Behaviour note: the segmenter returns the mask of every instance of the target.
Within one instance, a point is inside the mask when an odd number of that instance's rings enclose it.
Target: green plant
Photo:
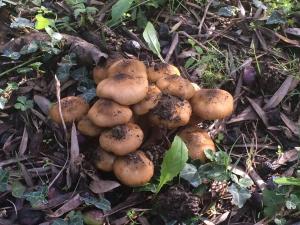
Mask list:
[[[17,110],[18,109],[22,111],[25,111],[31,108],[33,108],[33,102],[32,100],[28,100],[26,96],[19,96],[17,99],[17,101],[14,106]]]
[[[136,221],[138,217],[143,215],[144,213],[145,212],[139,213],[135,210],[134,209],[130,209],[127,213],[127,216],[130,221],[129,225],[130,224],[131,225],[135,225],[139,223],[137,222]]]
[[[226,80],[225,73],[226,73],[225,68],[225,58],[221,52],[216,48],[212,44],[208,51],[204,51],[199,45],[197,45],[195,41],[191,39],[188,39],[188,42],[192,47],[195,51],[195,56],[190,57],[185,63],[185,68],[189,70],[194,70],[196,69],[204,87],[212,88],[217,86],[220,82]]]

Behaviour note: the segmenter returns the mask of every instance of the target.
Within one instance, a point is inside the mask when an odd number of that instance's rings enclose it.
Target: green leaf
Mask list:
[[[18,60],[21,56],[22,55],[18,52],[16,52],[9,50],[4,50],[2,56],[7,57],[14,60]]]
[[[49,26],[54,26],[54,20],[52,19],[46,18],[41,14],[37,14],[35,17],[36,21],[35,25],[35,29],[40,30],[42,30]]]
[[[108,26],[114,26],[118,24],[121,20],[123,16],[130,8],[134,0],[118,0],[112,7],[111,17],[112,17],[110,21],[107,22]]]
[[[277,192],[273,190],[269,190],[265,189],[263,192],[263,197],[264,211],[264,215],[267,216],[271,217],[276,214],[276,213],[283,205],[285,201],[285,195],[283,194],[277,193]]]
[[[8,100],[5,98],[1,96],[0,99],[0,109],[4,109],[5,108],[5,104],[6,104]]]
[[[69,220],[68,224],[71,225],[84,225],[84,222],[83,217],[81,213],[82,212],[78,212],[70,211],[72,212],[68,213],[67,218],[68,216]]]
[[[160,44],[157,35],[157,33],[152,23],[150,22],[148,22],[143,33],[143,37],[146,42],[147,42],[148,46],[152,52],[158,56],[162,62],[165,62],[163,58],[162,57],[160,51],[161,53]]]
[[[1,169],[0,170],[0,192],[3,192],[7,190],[9,176],[9,172],[5,170]]]
[[[242,208],[246,202],[251,196],[250,191],[246,189],[242,188],[239,188],[237,185],[233,184],[228,188],[228,190],[232,196],[232,203],[240,208]]]
[[[232,17],[236,15],[238,10],[236,7],[232,6],[224,6],[226,7],[221,7],[218,11],[218,15],[221,16],[228,17]]]
[[[38,46],[36,42],[34,41],[30,42],[29,44],[25,45],[21,48],[20,53],[22,55],[24,55],[36,52],[38,50]]]
[[[249,178],[242,178],[238,181],[238,185],[243,188],[247,188],[252,186],[254,184],[252,180]]]
[[[181,178],[189,182],[192,186],[196,188],[197,187],[201,184],[202,184],[202,180],[201,177],[200,177],[196,167],[194,165],[186,163],[183,169],[181,170],[180,175]]]
[[[103,211],[107,211],[111,209],[111,205],[109,201],[104,198],[102,198],[98,199],[91,196],[86,196],[88,197],[82,197],[82,199],[85,203],[87,205],[92,205],[99,209],[102,209]]]
[[[26,188],[22,183],[18,181],[14,181],[12,185],[12,195],[17,198],[22,198],[24,193],[26,189]]]
[[[288,177],[278,177],[280,178],[276,178],[275,177],[274,182],[281,185],[289,185],[300,186],[300,178]]]
[[[271,15],[268,19],[266,23],[266,24],[270,25],[279,24],[285,24],[286,22],[286,20],[284,19],[282,14],[278,11],[273,11]]]
[[[214,152],[210,149],[205,149],[204,151],[205,155],[209,160],[214,161],[215,159],[215,152]]]
[[[137,17],[137,24],[138,28],[143,29],[144,29],[147,24],[148,21],[144,11],[141,7],[138,8]]]
[[[188,150],[185,144],[180,137],[176,136],[175,137],[170,148],[165,154],[162,164],[160,172],[159,184],[157,190],[157,194],[165,184],[170,181],[176,176],[177,176],[184,167],[188,159]]]
[[[291,194],[287,200],[286,203],[286,207],[289,209],[296,209],[296,208],[300,209],[300,199],[297,195],[293,194]]]
[[[157,185],[152,183],[149,183],[145,185],[140,187],[135,188],[134,191],[141,192],[149,192],[156,193],[157,189]]]
[[[25,197],[27,201],[29,201],[32,207],[34,208],[40,205],[48,203],[47,202],[46,197],[48,189],[44,186],[42,186],[36,191],[24,193],[24,197]]]
[[[188,59],[185,63],[184,67],[186,68],[190,68],[196,61],[195,59],[191,57],[191,58]]]
[[[275,224],[278,225],[285,225],[287,221],[283,218],[275,218],[274,221]]]
[[[52,225],[68,225],[68,223],[64,220],[59,218],[59,219],[54,220],[51,224]]]

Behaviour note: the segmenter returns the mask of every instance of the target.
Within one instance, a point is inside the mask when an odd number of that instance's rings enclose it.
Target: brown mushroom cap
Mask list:
[[[197,91],[191,99],[191,104],[193,109],[193,113],[201,118],[201,119],[206,120],[210,120],[221,119],[226,117],[232,114],[233,110],[233,98],[231,94],[224,90],[218,89],[202,89]]]
[[[128,186],[134,187],[143,185],[149,182],[152,177],[154,173],[154,167],[152,161],[150,161],[142,151],[136,151],[125,156],[119,157],[115,160],[115,162],[113,166],[113,170],[116,177],[124,184]]]
[[[100,98],[100,99],[96,101],[94,105],[92,106],[88,112],[88,118],[96,125],[100,127],[110,127],[126,123],[130,120],[132,116],[132,112],[130,108],[128,106],[124,106],[117,103],[113,101],[106,99]]]
[[[100,148],[97,152],[97,157],[94,162],[97,169],[107,172],[113,171],[113,165],[116,158],[116,156],[111,153],[107,152]]]
[[[119,125],[112,128],[103,132],[100,136],[99,141],[101,147],[105,150],[109,152],[113,152],[116,156],[117,155],[121,156],[137,150],[141,145],[143,141],[144,136],[143,132],[140,127],[136,124],[132,123],[126,123],[128,124]]]
[[[189,80],[183,78],[183,77],[176,75],[171,75],[159,79],[156,83],[157,87],[165,94],[169,94],[175,96],[185,99],[189,99],[194,95],[195,91],[195,90],[192,84]]]
[[[152,123],[158,126],[167,127],[165,128],[171,129],[186,125],[188,123],[191,116],[192,111],[190,103],[186,100],[182,100],[177,97],[168,95],[163,95],[161,99],[155,108],[152,109],[149,114],[149,118]]]
[[[65,123],[69,123],[74,121],[78,121],[80,119],[86,114],[89,109],[89,105],[86,103],[84,99],[78,96],[71,96],[60,99],[61,105],[62,115]],[[62,123],[59,111],[59,107],[58,103],[54,103],[51,107],[49,111],[49,115],[51,119],[55,122],[60,124]]]
[[[191,83],[195,91],[195,92],[201,89],[199,85],[196,83],[193,82]],[[195,94],[195,93],[194,92],[194,94]]]
[[[102,81],[97,85],[97,96],[114,100],[116,102],[123,105],[131,105],[139,102],[144,99],[147,93],[148,89],[148,81],[146,78],[136,77],[128,74],[122,73],[117,73]]]
[[[133,106],[132,110],[133,108],[134,113],[138,115],[142,115],[147,113],[158,104],[159,100],[161,96],[161,92],[159,88],[156,85],[152,84],[150,85],[149,85],[147,93],[145,98],[140,102],[134,105]]]
[[[97,84],[103,80],[107,78],[108,74],[107,73],[107,68],[105,67],[96,66],[95,68],[94,66],[93,73],[93,78],[96,84]]]
[[[138,60],[134,59],[121,59],[111,64],[107,71],[108,73],[108,77],[115,76],[113,75],[120,74],[126,74],[132,77],[140,78],[144,78],[147,79],[147,71],[146,67],[144,63]]]
[[[161,63],[159,64],[154,65],[156,66],[149,67],[147,71],[148,75],[148,80],[154,82],[155,82],[161,78],[172,75],[176,75],[180,76],[180,72],[177,67],[174,66],[170,64]]]
[[[214,143],[207,132],[206,131],[201,129],[194,126],[189,126],[191,127],[187,127],[180,132],[179,136],[182,138],[186,145],[188,149],[188,153],[190,157],[194,160],[198,159],[205,163],[206,160],[206,156],[204,152],[207,148],[215,152],[215,147]]]
[[[84,135],[91,136],[89,137],[94,137],[99,136],[102,130],[103,129],[99,127],[92,123],[92,121],[86,116],[85,116],[78,122],[77,127],[77,129]]]

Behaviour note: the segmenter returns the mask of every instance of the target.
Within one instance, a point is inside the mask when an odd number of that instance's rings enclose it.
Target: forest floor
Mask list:
[[[18,224],[23,225],[87,225],[108,224],[115,225],[128,224],[132,225],[211,224],[257,225],[268,224],[300,224],[300,64],[299,60],[300,36],[300,4],[295,0],[252,0],[206,0],[59,0],[0,0],[0,211],[0,225]],[[81,135],[74,126],[63,128],[49,119],[48,114],[49,106],[61,97],[80,95],[90,102],[95,102],[95,84],[92,79],[92,70],[96,64],[103,65],[107,60],[118,57],[139,59],[149,66],[165,61],[178,67],[182,76],[204,88],[222,88],[234,96],[234,113],[227,119],[203,122],[198,125],[207,130],[215,143],[219,153],[210,156],[206,164],[188,160],[180,172],[173,174],[174,178],[159,188],[162,161],[177,130],[166,131],[149,146],[141,149],[154,158],[159,159],[155,166],[155,175],[149,184],[141,187],[131,188],[121,184],[112,173],[99,172],[94,166],[95,154],[99,145],[98,140]],[[98,222],[91,222],[86,218],[89,212],[93,212],[92,217],[98,218]],[[171,174],[175,162],[164,162]]]

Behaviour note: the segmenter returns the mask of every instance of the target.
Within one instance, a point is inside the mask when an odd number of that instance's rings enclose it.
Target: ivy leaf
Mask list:
[[[27,201],[29,201],[32,207],[34,208],[42,204],[46,204],[47,202],[46,197],[47,191],[47,187],[43,186],[44,187],[41,187],[36,191],[24,193],[24,197],[25,197]]]
[[[0,99],[0,109],[4,109],[5,108],[5,104],[6,104],[8,100],[5,98],[1,96]],[[0,187],[0,191],[1,193],[1,189]],[[1,188],[1,183],[0,186]]]
[[[276,214],[276,213],[283,205],[285,201],[285,195],[283,194],[277,193],[276,191],[270,190],[265,189],[263,192],[263,197],[264,211],[264,215],[267,216],[271,217]]]
[[[188,159],[188,150],[185,144],[180,137],[176,136],[175,137],[170,148],[165,154],[162,164],[160,172],[159,184],[157,190],[157,194],[165,184],[170,181],[176,176],[177,176],[184,167]]]
[[[251,196],[250,191],[246,189],[242,188],[239,188],[237,185],[233,184],[228,188],[228,190],[231,194],[233,199],[232,198],[232,203],[240,208],[242,208],[245,203]]]
[[[38,49],[38,44],[34,41],[30,42],[29,44],[25,45],[21,48],[20,53],[22,55],[24,55],[36,52]]]
[[[111,209],[111,203],[107,200],[104,198],[97,199],[97,198],[90,196],[86,196],[88,197],[82,197],[82,199],[85,203],[87,205],[92,205],[104,211],[107,211]]]
[[[111,17],[112,17],[110,21],[107,22],[108,26],[114,26],[118,24],[121,20],[123,16],[130,8],[133,2],[133,0],[118,0],[112,7]]]
[[[11,28],[32,28],[34,27],[34,23],[33,23],[29,20],[25,18],[20,17],[16,17],[18,18],[15,18],[13,22],[10,25]]]
[[[54,24],[54,20],[52,19],[46,18],[41,14],[37,14],[35,17],[36,21],[35,25],[35,29],[40,30],[42,30],[49,26],[53,26]]]
[[[300,186],[300,178],[288,177],[278,177],[280,178],[276,178],[275,177],[274,182],[281,185],[289,185]]]
[[[246,178],[244,177],[240,179],[239,178],[238,184],[240,187],[245,188],[251,187],[254,183],[253,182],[250,178]]]
[[[230,17],[236,16],[237,12],[237,8],[233,6],[224,6],[226,7],[222,7],[218,10],[218,14],[219,16]]]
[[[292,210],[297,208],[300,209],[300,199],[297,195],[293,194],[291,194],[286,202],[286,206],[288,209],[292,209]]]
[[[0,170],[0,192],[3,192],[7,190],[9,176],[9,172],[5,170],[1,169]]]
[[[26,189],[26,188],[21,182],[17,181],[16,181],[14,183],[13,181],[12,188],[12,195],[17,198],[22,198],[24,193]]]
[[[51,224],[52,225],[68,225],[68,223],[64,220],[59,218],[59,219],[54,220]]]
[[[160,51],[161,53],[160,44],[157,35],[157,33],[152,23],[150,22],[148,22],[143,33],[143,37],[147,43],[151,51],[159,57],[162,62],[165,62],[163,58],[162,57]]]
[[[197,171],[197,169],[194,165],[186,163],[184,167],[180,173],[180,177],[185,180],[189,182],[192,186],[196,188],[197,187],[202,183],[202,180]]]
[[[72,225],[84,225],[84,222],[83,217],[81,213],[82,212],[78,212],[70,211],[72,212],[68,213],[67,217],[69,218],[69,223],[67,224]]]
[[[13,60],[18,60],[21,56],[22,55],[18,52],[15,52],[7,49],[5,51],[4,49],[2,56],[7,57]]]
[[[268,19],[266,23],[266,24],[270,25],[277,24],[284,24],[286,23],[285,19],[284,19],[282,14],[278,11],[273,11],[271,15]]]

